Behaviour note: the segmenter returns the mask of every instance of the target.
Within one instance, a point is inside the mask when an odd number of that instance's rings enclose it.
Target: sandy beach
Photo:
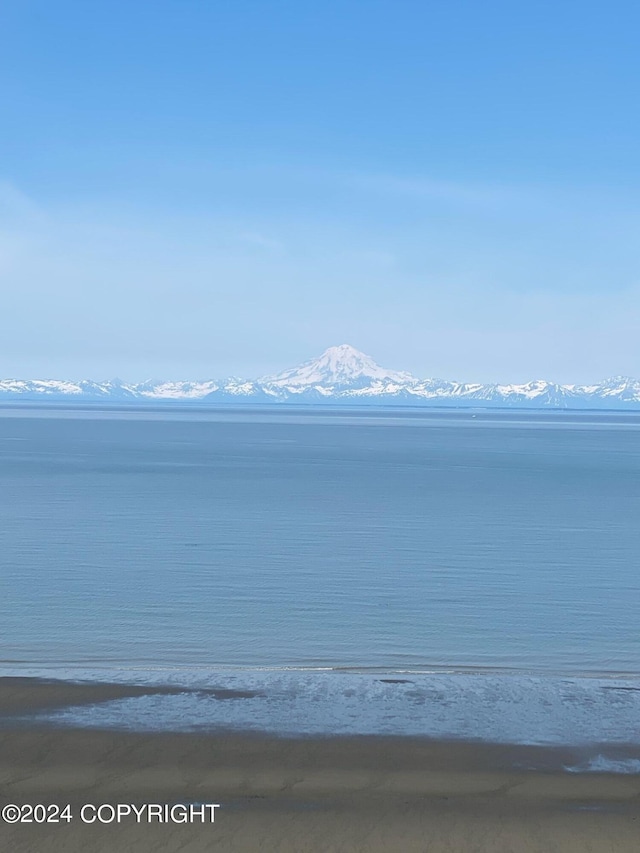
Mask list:
[[[0,849],[27,853],[124,850],[141,851],[427,851],[434,853],[477,851],[537,853],[585,851],[636,851],[640,842],[640,777],[602,774],[579,775],[562,772],[562,767],[581,758],[574,750],[428,741],[410,738],[366,737],[293,739],[233,734],[145,734],[126,732],[55,729],[38,724],[37,711],[72,704],[89,704],[147,691],[120,685],[80,685],[15,678],[0,680],[0,805],[24,805],[69,806],[70,821],[0,824]],[[162,820],[144,811],[138,821],[134,812],[111,818],[116,805],[163,805],[166,817],[175,804],[195,804],[188,823]],[[11,715],[35,712],[30,723],[16,723]],[[203,822],[201,804],[219,804],[219,808],[207,811]],[[103,822],[96,818],[96,808],[104,803]],[[185,811],[179,808],[172,813],[179,820]]]

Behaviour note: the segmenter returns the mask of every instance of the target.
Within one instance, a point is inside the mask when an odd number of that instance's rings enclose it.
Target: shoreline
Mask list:
[[[441,742],[533,746],[543,750],[565,749],[580,758],[565,765],[570,771],[606,771],[627,774],[640,774],[640,747],[637,724],[640,707],[640,684],[637,678],[566,678],[519,675],[463,674],[438,673],[396,677],[389,673],[359,673],[327,671],[163,671],[133,672],[114,668],[102,673],[78,671],[74,679],[61,678],[59,672],[44,676],[33,669],[25,675],[0,676],[0,727],[48,726],[57,728],[140,732],[256,733],[278,738],[391,737]]]
[[[562,768],[581,759],[579,748],[513,745],[394,736],[336,736],[285,738],[266,734],[229,732],[143,732],[57,727],[38,722],[38,712],[71,703],[90,704],[161,689],[99,684],[74,684],[15,678],[0,681],[0,804],[69,804],[74,816],[85,803],[219,803],[214,824],[137,823],[130,819],[104,825],[84,824],[77,818],[66,824],[0,824],[0,848],[21,851],[108,851],[119,848],[146,851],[161,849],[272,851],[408,851],[516,851],[520,853],[546,853],[553,848],[568,853],[589,850],[636,851],[640,826],[640,775],[566,773]],[[12,716],[19,711],[34,713],[31,724],[12,725]]]

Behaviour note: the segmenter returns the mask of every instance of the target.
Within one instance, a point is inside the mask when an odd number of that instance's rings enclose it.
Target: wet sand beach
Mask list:
[[[635,851],[640,847],[640,776],[565,773],[562,767],[580,762],[579,750],[379,737],[280,738],[236,733],[143,733],[52,728],[38,721],[38,710],[149,693],[148,688],[55,682],[15,678],[0,680],[0,805],[69,804],[70,822],[0,824],[0,849],[27,853],[128,850],[135,851],[375,851],[399,850],[451,853],[516,851],[521,853]],[[161,822],[143,812],[140,824],[132,813],[118,821],[110,819],[116,804],[195,805],[194,823]],[[102,813],[107,822],[84,823],[79,816],[83,805],[98,806],[109,805]],[[213,823],[201,820],[198,804],[220,804]],[[12,715],[34,713],[33,718],[17,724]],[[96,813],[90,809],[84,813],[90,820]]]

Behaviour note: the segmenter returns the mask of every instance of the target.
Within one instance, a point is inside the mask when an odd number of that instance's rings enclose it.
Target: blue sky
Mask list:
[[[616,374],[640,375],[640,115],[639,6],[636,2],[444,0],[290,0],[153,0],[95,0],[5,0],[0,7],[0,288],[0,375],[131,379],[263,375],[314,355],[329,345],[349,342],[389,366],[428,376],[478,381],[548,379],[585,382]]]

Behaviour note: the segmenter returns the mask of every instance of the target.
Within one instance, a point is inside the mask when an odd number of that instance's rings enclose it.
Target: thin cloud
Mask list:
[[[16,221],[41,221],[46,218],[45,210],[26,193],[20,189],[14,184],[5,180],[0,180],[0,221],[7,220],[12,223]]]
[[[277,240],[256,232],[246,232],[241,235],[241,239],[247,243],[273,253],[280,253],[284,251],[285,247],[281,241]]]
[[[501,185],[490,185],[445,181],[427,178],[408,178],[384,174],[375,175],[358,175],[348,179],[354,188],[378,194],[408,197],[457,205],[483,207],[501,205],[517,201],[523,202],[526,195],[524,191]]]

